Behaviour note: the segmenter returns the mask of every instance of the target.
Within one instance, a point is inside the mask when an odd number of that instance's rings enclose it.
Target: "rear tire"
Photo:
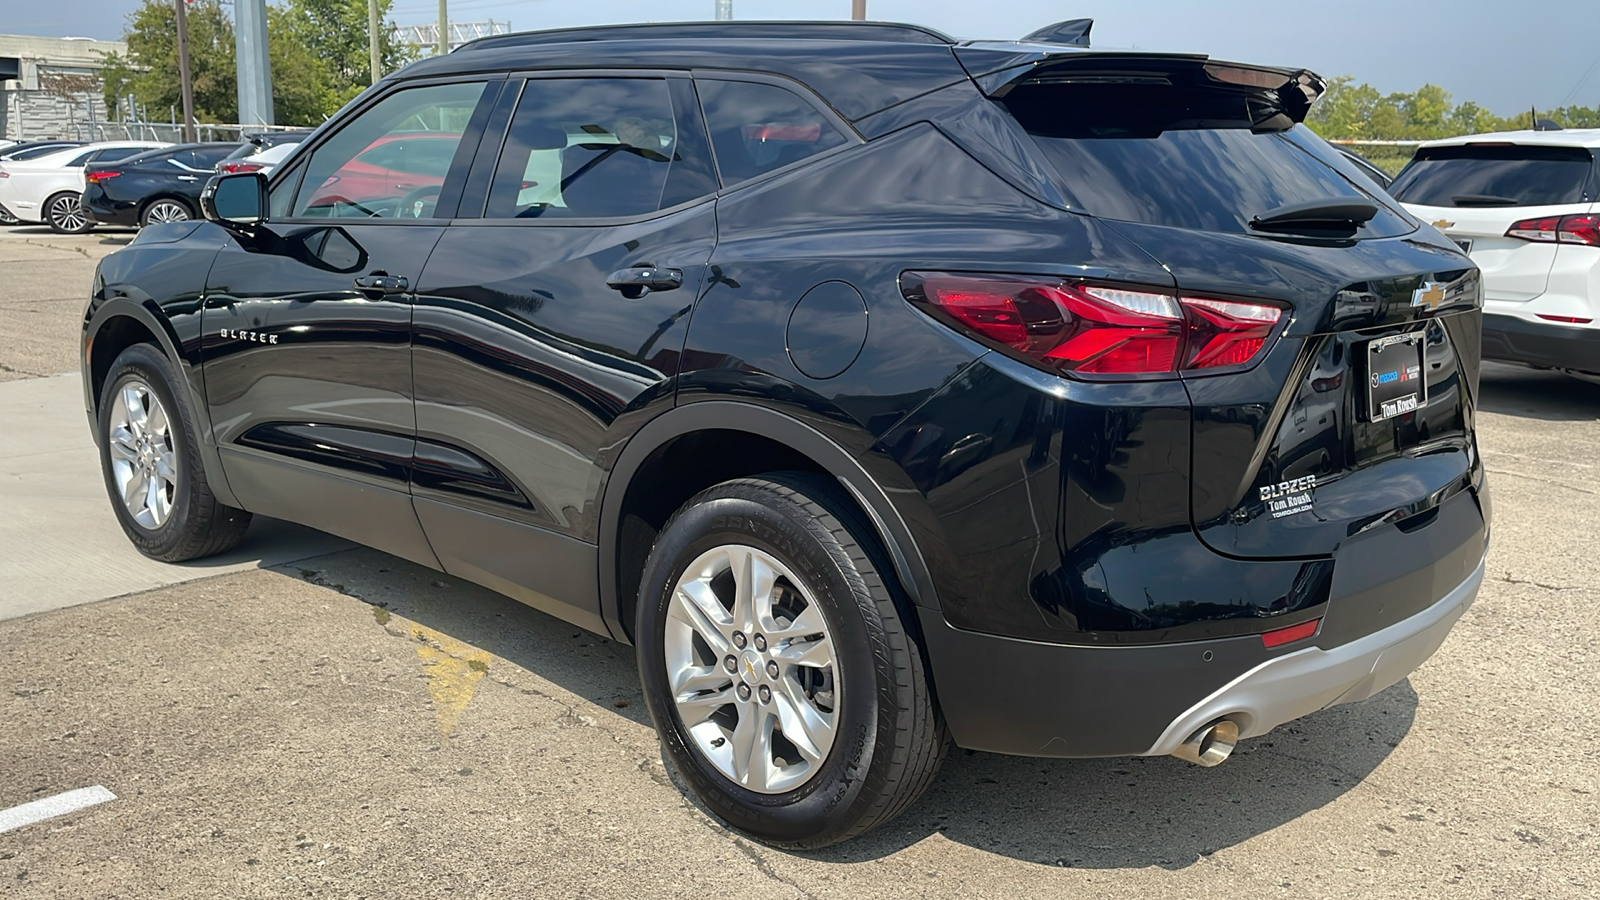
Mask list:
[[[635,632],[645,700],[662,741],[664,759],[706,808],[732,827],[776,847],[813,850],[853,838],[899,814],[926,789],[942,760],[949,738],[932,696],[920,647],[893,596],[873,533],[829,480],[802,473],[777,473],[718,484],[693,498],[670,519],[659,535],[643,574]],[[743,603],[761,613],[745,615]]]
[[[143,555],[165,562],[180,562],[212,555],[233,548],[243,539],[251,518],[250,513],[221,504],[212,493],[198,455],[197,432],[184,389],[171,362],[150,344],[137,344],[124,350],[113,362],[100,396],[98,411],[100,461],[112,508],[129,539]]]
[[[47,199],[44,206],[45,221],[54,232],[62,234],[80,234],[88,232],[93,226],[81,206],[79,193],[67,191],[58,193]]]
[[[140,214],[140,223],[141,227],[172,222],[188,221],[194,219],[194,212],[186,202],[172,198],[160,198],[148,204]]]

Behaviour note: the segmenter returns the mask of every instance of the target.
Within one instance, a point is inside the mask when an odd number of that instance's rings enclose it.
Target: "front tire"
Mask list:
[[[726,823],[766,843],[785,848],[813,849],[848,840],[892,818],[915,800],[933,779],[948,741],[926,675],[921,651],[893,595],[872,533],[830,481],[802,473],[780,473],[720,483],[691,499],[662,529],[643,574],[635,632],[645,699],[663,744],[664,758],[703,804]]]
[[[81,195],[75,192],[62,192],[51,196],[47,201],[44,208],[46,221],[52,231],[62,234],[80,234],[88,232],[93,226],[81,206]]]
[[[165,562],[179,562],[212,555],[233,548],[244,538],[251,514],[222,504],[213,495],[199,460],[196,428],[177,374],[169,360],[151,345],[139,343],[124,350],[112,364],[100,397],[98,411],[100,458],[111,505],[127,537],[143,555]]]

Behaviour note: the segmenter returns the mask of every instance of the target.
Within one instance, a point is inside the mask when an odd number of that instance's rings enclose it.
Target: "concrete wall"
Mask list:
[[[99,88],[63,97],[41,89],[41,74],[47,82],[51,74],[61,74],[97,76],[103,65],[102,54],[126,54],[126,45],[122,42],[51,38],[0,34],[0,61],[17,60],[20,78],[0,81],[0,137],[16,140],[88,137],[87,121],[105,122],[107,111]]]

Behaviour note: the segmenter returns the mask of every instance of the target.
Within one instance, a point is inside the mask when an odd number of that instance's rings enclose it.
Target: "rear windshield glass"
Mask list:
[[[1357,233],[1360,238],[1401,234],[1411,229],[1404,219],[1296,143],[1321,140],[1244,92],[1184,89],[1164,84],[1079,83],[1022,84],[1005,96],[1004,105],[1033,138],[1078,208],[1104,218],[1207,231],[1250,233],[1249,220],[1285,206],[1317,201],[1364,200],[1379,203],[1380,213]]]
[[[1401,201],[1434,207],[1490,207],[1535,206],[1585,202],[1593,164],[1591,152],[1583,148],[1470,145],[1422,149],[1391,186],[1391,193]]]

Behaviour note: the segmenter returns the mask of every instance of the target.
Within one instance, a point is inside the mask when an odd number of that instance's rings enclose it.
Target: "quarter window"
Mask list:
[[[358,116],[313,152],[290,213],[294,217],[431,218],[464,132],[484,90],[482,81],[412,88],[392,94]]]
[[[804,159],[845,143],[846,139],[817,108],[792,91],[772,84],[715,80],[696,80],[723,185],[732,185]]]
[[[680,132],[667,79],[604,78],[570,79],[529,79],[517,104],[489,194],[485,216],[493,218],[605,218],[642,216],[712,193],[715,189],[703,136]]]

